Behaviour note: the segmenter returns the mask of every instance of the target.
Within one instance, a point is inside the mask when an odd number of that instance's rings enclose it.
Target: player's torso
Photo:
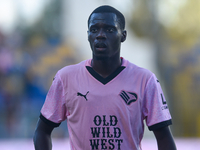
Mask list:
[[[131,149],[135,146],[139,149],[138,145],[143,134],[142,111],[142,102],[144,89],[144,85],[146,81],[142,76],[135,76],[131,70],[126,68],[119,72],[116,77],[112,79],[106,84],[101,83],[101,79],[98,80],[95,76],[91,75],[88,70],[85,68],[68,78],[67,83],[71,86],[67,88],[66,100],[66,104],[69,115],[67,118],[69,130],[72,142],[76,148],[78,147],[84,149]],[[79,138],[75,137],[78,136]]]

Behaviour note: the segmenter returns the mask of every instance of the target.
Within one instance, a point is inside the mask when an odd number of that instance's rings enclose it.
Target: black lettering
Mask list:
[[[108,126],[109,124],[110,123],[106,122],[106,115],[103,115],[103,126]]]
[[[114,139],[109,139],[108,142],[110,144],[109,149],[114,149],[115,147],[114,143],[113,145]],[[111,148],[111,146],[112,146],[112,147]]]
[[[114,138],[119,138],[121,135],[121,129],[117,127],[115,127],[114,130]]]
[[[91,127],[91,133],[93,137],[93,138],[97,138],[95,139],[90,139],[90,145],[92,150],[99,150],[97,149],[105,150],[109,149],[112,150],[114,149],[121,150],[121,144],[123,143],[123,139],[119,139],[121,137],[122,133],[120,128],[116,126],[118,122],[118,120],[116,116],[114,115],[110,115],[110,120],[108,121],[106,121],[106,115],[103,115],[102,118],[98,115],[96,115],[93,120],[94,124],[98,127]],[[101,132],[101,127],[102,129],[102,131]],[[97,139],[98,137],[100,139]],[[102,138],[99,137],[101,136]],[[118,139],[114,139],[115,138],[116,138]],[[104,126],[102,127],[100,126]]]
[[[95,116],[94,120],[94,124],[97,126],[99,126],[100,125],[102,121],[100,116],[96,115],[98,116]],[[98,118],[98,119],[97,120],[97,118]]]
[[[106,147],[105,144],[107,141],[107,139],[101,139],[101,149],[107,149],[107,145]]]
[[[92,148],[92,150],[96,150],[94,149],[98,150],[99,143],[99,139],[94,139],[92,140],[91,138],[90,143],[90,144]]]
[[[161,96],[163,105],[167,104],[167,103],[166,100],[165,102],[162,94],[161,92]]]
[[[121,143],[123,143],[123,139],[115,139],[115,143],[116,141],[118,145],[118,150],[121,150]]]
[[[110,127],[107,127],[107,138],[112,138],[113,136],[114,135],[110,134]]]
[[[98,127],[93,127],[95,128],[91,127],[91,132],[93,136],[93,138],[98,137],[99,137],[100,131],[100,127],[96,128]],[[98,132],[97,130],[98,128]]]
[[[103,132],[102,130],[103,138],[105,138],[105,132],[106,134],[105,129],[105,127],[102,127]]]
[[[110,126],[116,126],[118,121],[116,116],[112,115],[114,116],[110,116]]]
[[[168,109],[168,106],[162,106],[161,108],[163,109],[161,110]]]

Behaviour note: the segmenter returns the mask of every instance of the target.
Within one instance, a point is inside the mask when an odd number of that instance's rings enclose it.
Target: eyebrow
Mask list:
[[[105,24],[103,28],[112,28],[117,29],[117,27],[113,25],[111,25]],[[88,29],[90,30],[92,28],[97,28],[99,27],[95,24],[90,26],[89,27]]]
[[[116,29],[116,26],[112,24],[108,24],[104,23],[104,26],[109,27],[115,27]],[[95,23],[90,26],[88,27],[98,26],[99,23]]]

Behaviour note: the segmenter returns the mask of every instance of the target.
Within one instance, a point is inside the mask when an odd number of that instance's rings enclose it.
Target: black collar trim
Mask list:
[[[105,85],[106,84],[116,77],[124,68],[125,70],[125,66],[121,66],[117,69],[110,75],[108,77],[104,78],[101,76],[95,71],[94,70],[92,67],[88,66],[86,66],[87,69],[90,74],[100,82]]]

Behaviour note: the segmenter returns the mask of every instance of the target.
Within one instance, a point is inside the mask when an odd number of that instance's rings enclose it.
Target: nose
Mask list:
[[[102,29],[100,29],[96,37],[98,39],[105,39],[106,37],[105,31]]]

